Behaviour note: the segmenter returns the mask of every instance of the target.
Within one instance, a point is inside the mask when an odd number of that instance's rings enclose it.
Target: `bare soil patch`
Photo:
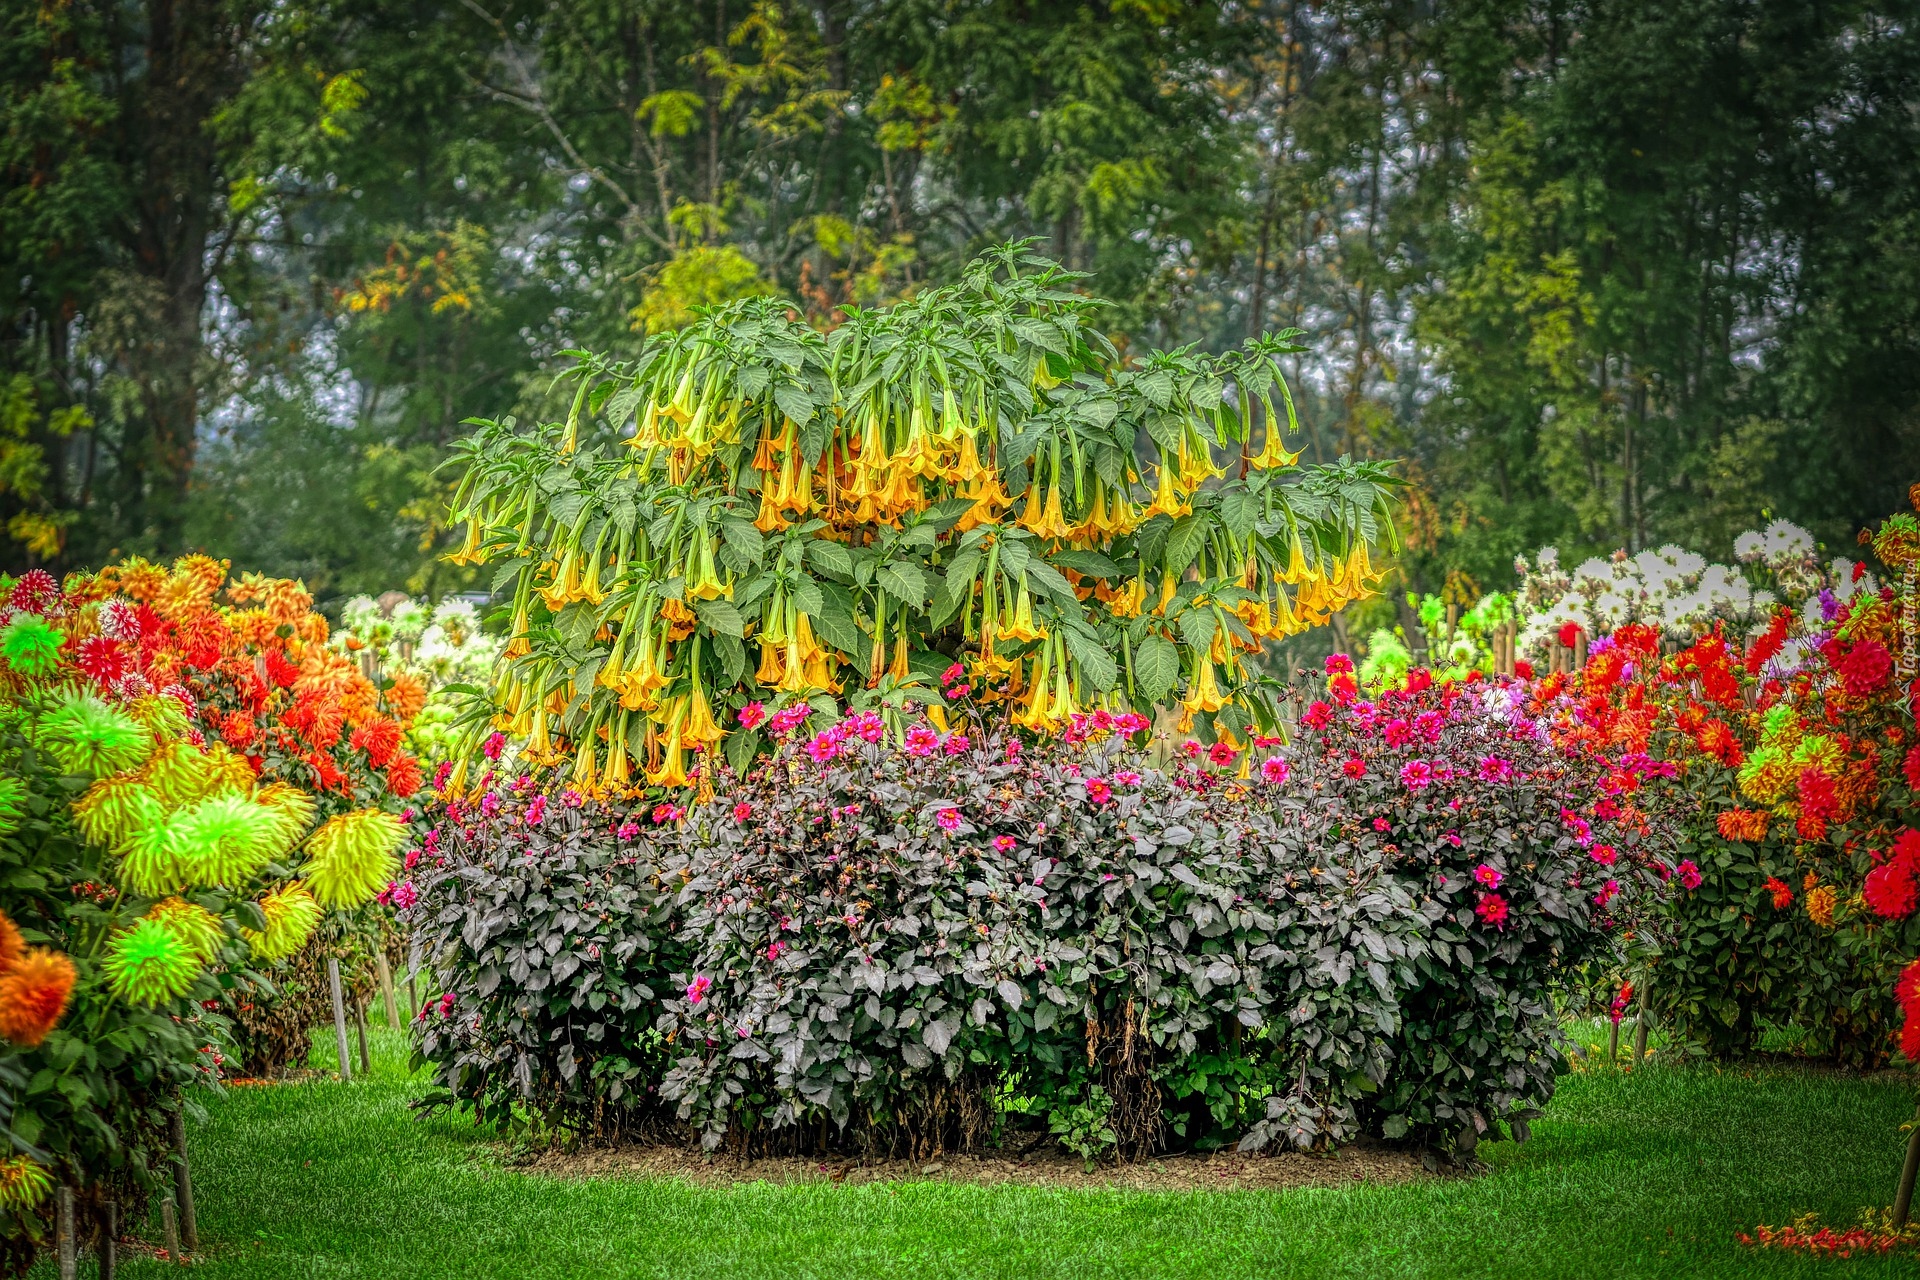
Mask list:
[[[1022,1155],[1007,1151],[945,1157],[929,1161],[844,1158],[763,1157],[741,1160],[723,1153],[711,1156],[680,1146],[635,1146],[541,1153],[521,1167],[526,1171],[562,1178],[634,1177],[678,1178],[704,1185],[732,1185],[762,1181],[779,1184],[816,1182],[865,1183],[935,1181],[981,1185],[1013,1185],[1158,1191],[1272,1189],[1401,1183],[1430,1176],[1417,1153],[1382,1146],[1354,1145],[1323,1156],[1288,1152],[1270,1155],[1242,1155],[1233,1151],[1159,1156],[1137,1162],[1097,1164],[1090,1173],[1082,1160],[1049,1147]]]

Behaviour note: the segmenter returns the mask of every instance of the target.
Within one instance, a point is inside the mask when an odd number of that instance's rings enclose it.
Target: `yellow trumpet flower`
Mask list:
[[[573,788],[584,795],[592,795],[596,789],[596,752],[592,736],[588,734],[582,741],[577,756],[572,781]]]
[[[526,604],[521,604],[516,611],[510,629],[510,638],[503,656],[509,659],[525,656],[531,653],[528,610]]]
[[[758,683],[769,686],[777,684],[782,678],[783,670],[780,658],[780,646],[763,636],[760,648],[761,656],[759,665],[754,677]]]
[[[1299,451],[1289,452],[1280,444],[1280,433],[1270,420],[1266,427],[1262,450],[1247,460],[1248,467],[1253,470],[1280,469],[1295,466],[1300,455]]]
[[[1176,470],[1163,453],[1159,464],[1156,488],[1153,500],[1142,513],[1142,519],[1148,519],[1157,514],[1164,514],[1174,519],[1191,512],[1190,504],[1176,488],[1174,483]]]
[[[1227,701],[1221,694],[1216,683],[1213,663],[1209,657],[1201,656],[1198,660],[1197,674],[1190,683],[1189,695],[1182,700],[1182,705],[1188,712],[1211,713],[1225,706]]]
[[[753,523],[755,528],[766,534],[770,534],[787,527],[789,523],[783,515],[774,493],[774,486],[763,476],[761,495],[761,503],[757,517]]]
[[[684,762],[684,747],[679,723],[677,717],[668,736],[660,769],[646,771],[646,779],[649,785],[668,788],[683,788],[690,785]]]
[[[696,677],[687,713],[683,737],[687,743],[696,748],[708,747],[717,743],[725,736],[724,732],[714,720],[704,692]]]
[[[1048,633],[1045,629],[1036,626],[1033,616],[1031,602],[1023,576],[1017,594],[1011,622],[1002,622],[999,628],[1000,638],[1018,641],[1030,641],[1044,639]]]
[[[476,518],[470,518],[465,542],[459,551],[447,557],[451,564],[482,564],[485,558],[481,553],[482,530],[480,521]]]

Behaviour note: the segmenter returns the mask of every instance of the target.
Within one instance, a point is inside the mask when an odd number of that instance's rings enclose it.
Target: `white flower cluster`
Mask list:
[[[1822,590],[1842,602],[1855,591],[1851,562],[1841,558],[1823,566],[1815,540],[1807,530],[1778,519],[1762,531],[1743,534],[1734,543],[1740,566],[1714,565],[1698,554],[1670,545],[1630,556],[1622,550],[1605,559],[1591,558],[1569,572],[1562,567],[1556,548],[1543,548],[1530,564],[1524,556],[1515,561],[1521,580],[1516,602],[1521,624],[1516,651],[1531,658],[1542,658],[1565,623],[1574,622],[1591,637],[1603,636],[1629,624],[1652,625],[1671,639],[1687,643],[1722,622],[1733,635],[1747,634],[1765,627],[1781,600],[1802,610],[1811,629],[1822,626]]]
[[[451,597],[434,606],[406,597],[386,609],[374,598],[361,595],[350,600],[342,609],[342,626],[333,634],[332,645],[344,652],[371,651],[389,675],[407,672],[421,677],[430,688],[444,683],[487,682],[505,644],[482,631],[477,606],[465,600]]]

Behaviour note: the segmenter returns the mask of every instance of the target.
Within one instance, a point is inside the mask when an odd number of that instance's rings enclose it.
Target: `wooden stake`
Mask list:
[[[399,1030],[403,1026],[399,1018],[396,994],[390,964],[384,950],[376,950],[375,954],[377,974],[383,993],[386,1012],[390,1029]]]
[[[56,1247],[60,1280],[76,1280],[77,1270],[74,1200],[72,1189],[64,1185],[57,1189]]]
[[[365,1002],[356,998],[354,1002],[354,1011],[360,1054],[360,1067],[362,1078],[370,1078],[371,1072]]]
[[[100,1239],[98,1245],[98,1275],[101,1280],[113,1280],[117,1262],[116,1238],[118,1223],[117,1204],[110,1199],[102,1204],[100,1212]]]
[[[168,1259],[176,1264],[182,1261],[177,1217],[174,1198],[170,1195],[162,1200],[161,1210],[163,1233]]]
[[[1636,1028],[1633,1045],[1633,1060],[1636,1065],[1642,1061],[1647,1053],[1649,1033],[1649,1013],[1647,1001],[1647,991],[1644,984],[1638,995]]]
[[[1908,1144],[1901,1178],[1892,1210],[1894,1228],[1904,1227],[1908,1221],[1915,1191],[1916,1179],[1920,1174],[1920,1115],[1916,1115]]]
[[[1608,1060],[1610,1065],[1617,1063],[1620,1037],[1619,1025],[1618,1021],[1611,1021],[1610,1036],[1608,1054]]]
[[[327,961],[336,1034],[339,1074],[342,1083],[350,1083],[352,1078],[345,1011],[338,957],[329,957]]]
[[[188,1255],[198,1250],[197,1226],[187,1148],[184,1108],[183,1104],[176,1108],[172,1120],[173,1140],[176,1154],[175,1175],[175,1198],[178,1207],[183,1248]]]

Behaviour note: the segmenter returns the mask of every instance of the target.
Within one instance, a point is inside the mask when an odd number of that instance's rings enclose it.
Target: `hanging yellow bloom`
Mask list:
[[[1155,515],[1162,514],[1175,518],[1189,513],[1192,508],[1175,486],[1175,467],[1170,464],[1163,450],[1158,471],[1157,482],[1153,501],[1143,510],[1142,519],[1149,519]]]
[[[659,769],[646,771],[646,779],[649,785],[670,788],[683,788],[689,785],[684,759],[684,748],[678,718],[676,717],[666,743],[662,765]]]
[[[1188,712],[1209,713],[1217,711],[1226,705],[1227,699],[1222,696],[1216,684],[1213,661],[1205,655],[1198,659],[1197,674],[1191,682],[1188,696],[1181,701]]]

